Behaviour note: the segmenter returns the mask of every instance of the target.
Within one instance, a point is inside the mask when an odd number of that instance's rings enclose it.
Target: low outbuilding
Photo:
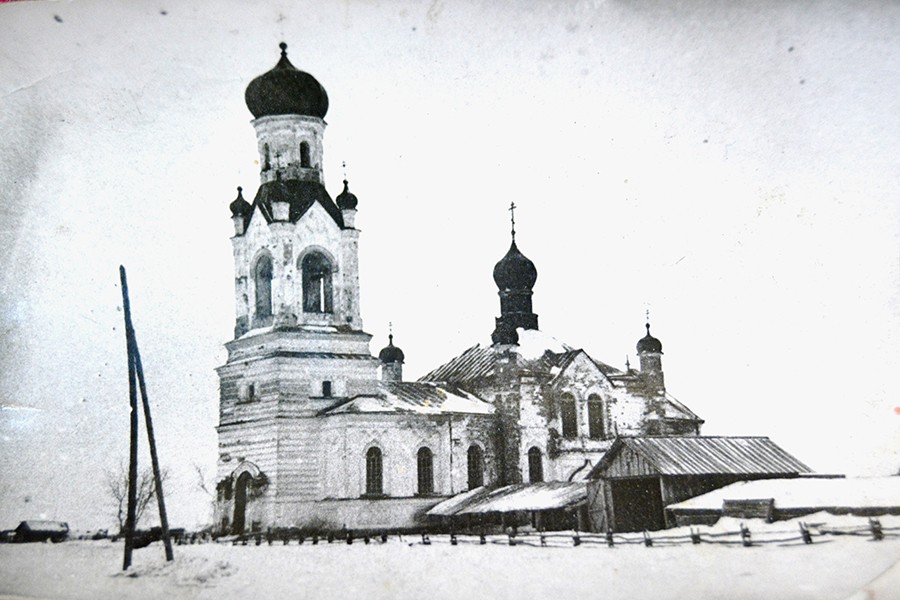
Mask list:
[[[63,541],[67,539],[69,532],[68,524],[64,522],[41,520],[27,520],[21,522],[16,529],[14,538],[16,542],[37,542],[50,541],[55,543]]]
[[[664,507],[739,481],[776,478],[789,478],[812,472],[809,468],[766,437],[653,436],[649,437],[619,437],[588,474],[587,503],[590,527],[593,531],[604,532],[609,530],[620,532],[663,529],[675,525],[674,517],[666,514]]]
[[[887,477],[859,478],[809,478],[773,479],[735,483],[714,491],[667,506],[667,510],[677,525],[712,524],[722,516],[730,516],[742,518],[759,517],[771,521],[784,520],[823,511],[833,514],[851,514],[861,516],[900,515],[900,476]]]

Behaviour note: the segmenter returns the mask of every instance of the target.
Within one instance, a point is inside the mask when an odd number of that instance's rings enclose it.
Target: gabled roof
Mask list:
[[[586,482],[556,482],[525,483],[506,486],[488,492],[484,487],[456,496],[438,504],[425,514],[433,516],[446,516],[524,511],[539,511],[563,508],[584,501],[587,496]]]
[[[674,397],[667,393],[665,394],[664,413],[664,417],[668,419],[677,419],[695,421],[701,423],[705,422],[701,418]]]
[[[492,414],[494,410],[492,405],[465,391],[452,386],[441,386],[433,383],[411,382],[379,382],[380,393],[375,395],[358,396],[323,412],[327,415],[368,413],[399,413],[428,415],[441,414]]]
[[[273,222],[272,203],[276,201],[286,201],[290,203],[289,216],[290,222],[295,223],[317,202],[325,209],[339,227],[344,228],[342,213],[330,197],[322,184],[315,181],[293,180],[275,180],[264,183],[258,189],[253,204],[253,209],[248,217],[248,224],[257,206],[268,223]]]
[[[668,476],[685,475],[787,475],[812,472],[807,466],[778,446],[767,437],[737,437],[661,436],[657,437],[619,437],[591,471],[587,478],[599,478],[604,476],[607,470],[621,453],[630,451],[638,455],[655,474]]]

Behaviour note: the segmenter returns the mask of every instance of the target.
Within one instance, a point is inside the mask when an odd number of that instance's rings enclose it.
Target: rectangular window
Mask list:
[[[332,395],[332,381],[322,381],[322,396],[329,399]]]

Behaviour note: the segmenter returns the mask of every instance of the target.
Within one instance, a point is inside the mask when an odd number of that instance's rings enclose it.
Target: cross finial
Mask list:
[[[626,359],[625,364],[626,368],[626,372],[628,372],[631,370],[630,359],[628,355],[626,355]]]
[[[512,241],[515,242],[515,222],[514,213],[516,206],[514,202],[511,202],[509,210],[511,214],[511,233]]]
[[[347,179],[346,162],[347,161],[342,161],[343,174],[343,178],[346,182]]]
[[[389,322],[389,345],[393,345],[392,323],[393,322]]]

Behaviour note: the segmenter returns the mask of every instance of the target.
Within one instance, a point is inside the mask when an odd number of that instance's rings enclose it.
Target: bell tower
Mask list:
[[[321,499],[319,436],[323,427],[319,414],[348,398],[377,392],[379,362],[369,351],[370,335],[361,330],[358,266],[359,231],[355,228],[358,200],[347,183],[334,201],[326,190],[322,164],[328,97],[322,85],[311,75],[295,68],[287,56],[287,45],[282,43],[280,58],[274,68],[250,81],[244,96],[257,136],[261,180],[252,202],[245,199],[242,187],[229,207],[234,225],[233,245],[235,296],[234,339],[226,344],[228,362],[217,369],[220,378],[219,475],[224,490],[246,472],[251,472],[254,494],[224,494],[217,506],[217,519],[224,528],[282,521],[301,502]]]

